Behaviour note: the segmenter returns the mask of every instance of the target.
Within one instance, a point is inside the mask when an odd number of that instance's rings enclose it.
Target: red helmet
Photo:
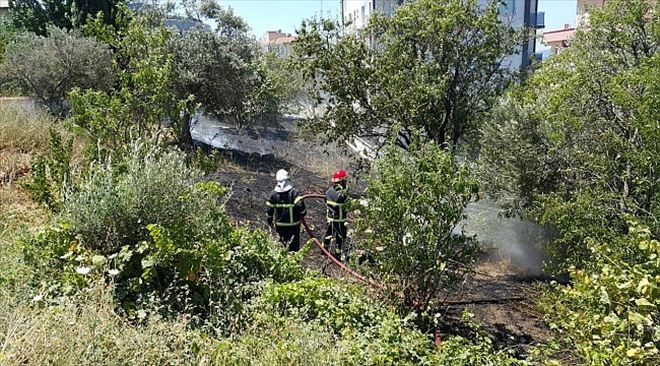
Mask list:
[[[338,170],[334,172],[332,176],[332,182],[339,182],[345,180],[348,176],[348,175],[347,171],[343,170]]]

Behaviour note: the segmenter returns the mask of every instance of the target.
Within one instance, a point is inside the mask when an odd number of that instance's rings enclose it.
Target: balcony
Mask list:
[[[530,14],[530,26],[535,29],[540,29],[545,28],[545,12],[536,12]]]

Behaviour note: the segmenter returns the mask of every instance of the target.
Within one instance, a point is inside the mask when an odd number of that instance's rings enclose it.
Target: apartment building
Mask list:
[[[565,25],[563,29],[547,31],[543,33],[543,43],[551,47],[552,53],[553,55],[557,54],[570,45],[570,42],[578,28],[582,26],[585,26],[589,18],[589,9],[596,7],[604,7],[610,0],[577,0],[576,5],[576,27],[570,27],[570,25]],[[657,4],[657,0],[648,0],[652,4]]]
[[[501,0],[500,17],[517,29],[526,28],[530,30],[529,40],[520,46],[516,53],[506,57],[503,63],[504,67],[515,69],[527,68],[534,57],[536,46],[535,37],[536,29],[544,28],[544,14],[538,12],[538,0]],[[355,32],[367,26],[370,16],[375,12],[381,12],[389,16],[393,15],[397,7],[403,4],[406,0],[341,0],[341,14],[346,32]],[[485,7],[491,0],[478,0],[481,5]]]
[[[274,31],[269,31],[265,32],[261,39],[262,51],[271,51],[275,53],[278,57],[283,58],[289,56],[293,51],[293,43],[295,40],[297,38],[290,33],[283,33],[281,29]]]
[[[555,55],[559,53],[568,46],[576,31],[576,28],[571,26],[570,24],[565,24],[563,29],[554,30],[543,33],[543,44],[550,46],[551,50],[551,55]]]

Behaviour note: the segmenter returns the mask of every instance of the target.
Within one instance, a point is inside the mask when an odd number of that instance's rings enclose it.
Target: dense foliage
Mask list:
[[[564,269],[572,265],[585,266],[593,262],[585,238],[607,241],[628,259],[634,259],[637,251],[626,244],[618,242],[617,237],[627,232],[626,216],[632,215],[650,228],[654,236],[660,234],[659,216],[660,212],[660,169],[657,158],[660,154],[660,127],[658,98],[660,94],[660,56],[658,52],[659,28],[658,13],[644,1],[613,1],[602,11],[594,10],[590,17],[590,28],[579,31],[569,48],[543,64],[521,88],[514,88],[495,110],[491,121],[485,129],[481,157],[486,164],[485,176],[489,184],[484,186],[507,200],[514,211],[522,211],[557,229],[560,237],[551,246],[555,268]]]
[[[442,345],[434,346],[430,332],[444,316],[437,294],[448,291],[474,267],[476,242],[461,229],[465,205],[477,196],[479,185],[505,203],[511,213],[530,217],[557,230],[557,239],[550,246],[552,271],[571,273],[569,285],[553,285],[540,303],[549,324],[561,335],[556,343],[572,361],[595,365],[647,365],[659,363],[660,193],[657,158],[660,154],[658,10],[643,0],[611,0],[603,11],[594,10],[567,50],[542,64],[519,85],[507,85],[509,72],[501,68],[504,55],[516,49],[516,32],[498,20],[498,4],[473,0],[409,1],[390,18],[375,16],[364,33],[344,33],[332,22],[314,20],[304,23],[296,47],[297,72],[286,73],[292,61],[260,53],[244,21],[212,0],[184,0],[185,15],[200,22],[197,28],[181,33],[163,26],[163,17],[172,7],[136,15],[114,1],[24,1],[15,1],[12,27],[0,19],[0,75],[51,104],[65,100],[72,108],[70,118],[57,120],[39,114],[0,107],[0,265],[0,337],[3,341],[0,362],[11,364],[121,364],[481,365],[555,364],[550,358],[522,360],[521,354],[499,346],[468,319],[462,320],[470,339],[443,333]],[[202,172],[190,166],[195,157],[175,148],[190,145],[190,116],[199,110],[243,127],[276,118],[283,100],[298,101],[312,84],[327,110],[307,127],[339,141],[356,134],[378,136],[408,135],[407,150],[388,144],[368,174],[366,196],[349,204],[358,230],[350,236],[371,260],[360,268],[385,286],[370,288],[327,277],[300,265],[310,247],[289,255],[268,233],[231,223],[223,208],[231,189],[204,180]],[[480,137],[481,184],[477,185],[468,163],[449,152],[466,139]],[[218,161],[210,158],[200,165],[217,168]],[[549,348],[536,351],[538,358],[554,351]],[[493,109],[494,98],[506,88]]]
[[[558,237],[549,246],[551,271],[571,273],[572,283],[548,293],[543,305],[549,323],[563,334],[563,344],[574,348],[579,359],[591,365],[634,364],[644,365],[659,363],[658,348],[660,329],[658,325],[658,287],[660,264],[657,251],[658,246],[660,203],[660,168],[657,157],[660,153],[660,113],[658,99],[660,95],[660,23],[656,6],[642,0],[613,0],[604,9],[591,9],[588,26],[578,31],[569,48],[542,64],[522,86],[513,88],[492,112],[492,118],[483,130],[481,157],[484,163],[482,175],[490,192],[506,203],[511,212],[526,215],[553,227]]]
[[[72,120],[78,126],[84,129],[92,140],[97,141],[96,150],[93,155],[99,157],[122,153],[128,144],[135,139],[155,137],[156,141],[178,140],[189,134],[189,130],[183,131],[186,125],[182,119],[189,108],[185,99],[179,99],[173,87],[177,74],[168,44],[172,36],[171,31],[162,25],[151,25],[151,19],[144,17],[127,17],[125,29],[119,33],[98,23],[91,24],[87,31],[97,37],[107,39],[115,50],[113,54],[115,71],[118,76],[118,83],[111,91],[74,89],[69,96],[72,108]]]
[[[639,251],[641,257],[638,262],[631,263],[624,261],[608,243],[589,242],[588,247],[592,253],[592,261],[600,264],[599,270],[589,272],[582,270],[572,271],[573,285],[558,289],[558,295],[547,298],[543,306],[547,314],[547,319],[551,326],[566,332],[566,343],[572,343],[587,364],[596,365],[628,364],[643,365],[657,364],[660,360],[660,283],[660,242],[652,238],[648,228],[634,224],[630,229],[630,233],[624,240],[625,244]]]
[[[241,311],[258,288],[257,283],[267,278],[277,281],[300,278],[302,272],[294,257],[289,257],[262,232],[250,232],[230,225],[224,213],[222,199],[227,190],[215,183],[194,182],[200,173],[187,167],[181,154],[135,144],[126,161],[116,167],[106,163],[94,167],[75,192],[66,197],[59,223],[23,243],[26,259],[38,271],[35,280],[54,296],[74,292],[97,274],[111,277],[116,287],[116,296],[123,310],[127,312],[161,310],[167,312],[176,311],[213,318],[218,329],[227,330],[241,325]]]
[[[387,136],[395,126],[419,129],[440,145],[455,145],[468,134],[475,132],[481,117],[489,108],[509,73],[502,63],[505,55],[514,51],[516,34],[510,26],[499,19],[497,2],[491,2],[483,10],[476,0],[454,0],[444,1],[421,0],[407,3],[397,9],[392,17],[374,16],[364,32],[344,31],[340,25],[326,20],[304,22],[294,45],[299,65],[307,79],[314,83],[319,101],[326,108],[324,114],[309,126],[314,132],[323,131],[340,141],[355,135],[372,136]]]
[[[406,151],[392,145],[386,150],[383,157],[376,162],[374,169],[367,181],[367,196],[365,205],[359,208],[358,226],[366,237],[365,248],[374,253],[377,269],[384,281],[390,285],[395,297],[403,297],[404,307],[422,312],[435,309],[434,304],[438,298],[439,290],[451,288],[472,267],[476,250],[476,242],[463,234],[459,224],[465,218],[464,207],[477,196],[478,188],[476,181],[470,174],[467,165],[459,166],[449,152],[443,151],[436,143],[423,141],[418,135]]]
[[[276,118],[278,111],[278,101],[275,97],[270,83],[266,78],[265,71],[260,69],[260,62],[256,43],[249,36],[246,29],[235,29],[230,32],[217,33],[210,32],[202,28],[196,28],[173,38],[170,45],[174,58],[175,67],[180,72],[174,84],[181,98],[192,94],[204,113],[244,128],[250,126],[258,121],[271,122]]]
[[[65,29],[72,29],[85,23],[88,17],[93,17],[100,13],[105,24],[113,25],[119,11],[118,7],[126,1],[122,0],[10,0],[11,17],[12,21],[16,27],[43,36],[47,35],[49,26]]]

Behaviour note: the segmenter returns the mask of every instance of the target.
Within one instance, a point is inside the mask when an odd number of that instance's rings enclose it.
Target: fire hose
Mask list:
[[[322,243],[317,239],[303,217],[302,220],[302,224],[306,231],[309,236],[324,255],[330,259],[334,263],[344,271],[348,273],[355,278],[361,282],[371,285],[380,289],[385,289],[385,286],[370,279],[354,271],[340,261],[326,249]],[[325,199],[325,196],[320,194],[310,194],[302,196],[303,200],[310,198]]]

